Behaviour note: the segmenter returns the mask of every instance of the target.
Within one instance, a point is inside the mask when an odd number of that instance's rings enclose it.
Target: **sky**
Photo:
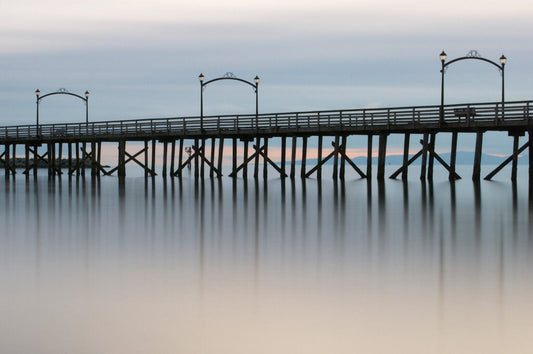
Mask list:
[[[495,61],[503,54],[508,58],[505,73],[506,100],[530,100],[533,69],[529,62],[533,49],[529,45],[529,36],[533,31],[533,3],[525,0],[494,1],[464,0],[437,1],[429,0],[283,0],[258,1],[250,0],[204,0],[200,1],[160,0],[141,1],[105,0],[78,1],[52,0],[41,2],[22,0],[0,0],[0,125],[35,123],[35,91],[38,87],[43,95],[64,88],[81,96],[87,89],[91,94],[89,101],[90,121],[155,117],[198,116],[200,109],[200,88],[198,76],[202,72],[207,80],[222,76],[227,72],[249,81],[259,75],[259,113],[375,107],[430,105],[440,103],[440,51],[445,50],[450,61],[475,49],[485,58]],[[497,68],[480,61],[463,61],[449,66],[445,75],[445,103],[498,101],[501,97],[501,76]],[[211,84],[204,89],[204,114],[254,113],[255,97],[252,87],[237,82],[224,81]],[[40,119],[42,123],[85,121],[84,103],[69,96],[52,96],[40,102]]]

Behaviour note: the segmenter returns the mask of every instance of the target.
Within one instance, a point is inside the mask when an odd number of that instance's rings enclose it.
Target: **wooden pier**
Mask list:
[[[224,148],[228,149],[232,168],[226,175],[233,178],[249,176],[248,166],[253,163],[253,177],[258,179],[261,163],[263,178],[268,178],[268,171],[274,171],[282,178],[311,177],[322,178],[322,166],[333,158],[333,178],[345,178],[346,167],[354,169],[361,178],[370,178],[373,173],[371,164],[374,138],[378,140],[376,179],[384,179],[387,153],[387,140],[390,134],[400,134],[404,136],[403,165],[389,177],[407,179],[409,166],[416,160],[421,159],[421,179],[432,179],[435,162],[439,163],[448,171],[450,180],[461,178],[456,171],[457,138],[459,134],[475,134],[476,140],[472,176],[473,181],[481,178],[481,161],[484,133],[491,131],[507,131],[514,152],[484,179],[491,179],[505,166],[511,162],[511,180],[516,180],[518,155],[532,146],[533,122],[531,109],[533,101],[478,103],[449,105],[279,113],[266,114],[165,118],[59,124],[0,126],[0,143],[5,149],[0,155],[0,165],[4,167],[6,177],[15,174],[22,158],[17,155],[17,146],[24,149],[24,174],[37,176],[39,163],[46,164],[49,177],[65,173],[82,177],[90,171],[91,176],[110,175],[125,176],[127,163],[135,163],[144,169],[145,176],[182,177],[184,169],[193,167],[195,178],[221,178],[223,174]],[[356,165],[346,152],[351,136],[367,136],[367,167]],[[445,134],[451,134],[450,161],[445,161],[435,150],[436,138]],[[102,143],[117,145],[117,166],[108,167],[102,164]],[[308,166],[308,139],[312,137],[318,138],[318,160],[314,166]],[[281,140],[281,160],[274,161],[269,154],[269,143],[274,137]],[[410,157],[409,148],[414,144],[411,138],[421,136],[418,152]],[[529,153],[529,182],[533,182],[533,154]],[[528,142],[519,147],[519,137],[527,134]],[[162,149],[162,162],[156,164],[156,152]],[[323,143],[326,136],[332,139],[331,147]],[[187,147],[185,142],[193,142]]]

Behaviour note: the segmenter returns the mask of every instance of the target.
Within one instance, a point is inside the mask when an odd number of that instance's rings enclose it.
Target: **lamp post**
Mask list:
[[[203,116],[204,118],[203,109],[203,88],[207,85],[216,81],[223,80],[233,80],[242,82],[249,85],[253,87],[255,92],[255,102],[256,128],[258,124],[258,86],[261,79],[257,76],[253,79],[253,83],[244,79],[238,78],[231,72],[227,72],[224,76],[206,81],[205,82],[205,77],[202,73],[198,76],[200,84],[200,127],[203,131]]]
[[[88,101],[90,94],[87,90],[84,95],[86,97],[69,92],[66,89],[62,88],[58,90],[58,91],[46,94],[42,96],[40,91],[38,88],[35,92],[36,96],[36,119],[37,135],[39,132],[39,105],[41,100],[49,96],[56,95],[68,95],[73,96],[85,101],[86,109],[85,119],[86,121],[86,126],[88,126],[89,119],[88,112]]]
[[[88,126],[88,100],[90,95],[89,91],[86,91],[85,94],[86,111],[86,123]]]
[[[36,96],[36,125],[37,137],[39,134],[39,109],[40,95],[40,91],[38,88],[35,92]]]
[[[440,117],[440,123],[444,123],[444,78],[445,68],[449,65],[455,62],[465,60],[479,60],[484,61],[493,65],[497,67],[501,72],[502,78],[501,89],[502,93],[501,99],[502,107],[505,101],[504,79],[505,81],[504,71],[507,59],[503,54],[499,59],[500,64],[488,59],[483,58],[477,51],[473,50],[466,54],[468,55],[462,57],[456,58],[446,63],[447,55],[443,50],[440,55],[441,65],[441,94]]]

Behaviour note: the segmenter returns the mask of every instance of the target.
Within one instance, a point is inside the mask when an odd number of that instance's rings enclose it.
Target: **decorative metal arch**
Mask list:
[[[256,101],[256,126],[258,119],[258,87],[260,79],[255,75],[254,82],[248,81],[237,77],[231,72],[226,72],[223,76],[209,80],[204,82],[205,76],[201,73],[199,76],[200,86],[201,90],[200,99],[200,125],[202,130],[203,128],[203,90],[205,86],[209,84],[217,81],[226,80],[231,80],[241,82],[251,86],[254,89]]]
[[[36,98],[36,126],[38,132],[39,124],[39,104],[41,100],[49,96],[58,95],[67,95],[71,96],[76,97],[84,101],[86,105],[86,124],[88,124],[88,101],[90,93],[87,90],[85,93],[85,97],[74,93],[69,92],[66,88],[60,88],[55,92],[48,93],[41,96],[40,93],[41,93],[39,89],[35,90]]]
[[[486,62],[498,68],[501,74],[502,80],[501,88],[502,96],[501,100],[503,105],[505,101],[505,88],[504,83],[505,75],[505,66],[507,59],[503,54],[500,58],[500,64],[486,58],[482,57],[480,53],[476,50],[471,50],[464,56],[456,58],[447,62],[446,61],[447,56],[444,51],[440,54],[441,64],[442,64],[441,71],[441,99],[440,120],[442,124],[444,121],[444,74],[448,66],[456,62],[466,60],[478,60]]]

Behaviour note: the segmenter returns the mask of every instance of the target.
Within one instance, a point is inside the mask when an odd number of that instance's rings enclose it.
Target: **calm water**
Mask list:
[[[525,171],[521,170],[520,183],[514,186],[509,181],[473,183],[467,178],[451,185],[444,175],[435,177],[435,183],[421,183],[414,174],[408,183],[388,180],[383,184],[354,179],[336,183],[328,177],[320,183],[312,179],[307,182],[273,179],[267,182],[248,180],[195,183],[192,179],[173,180],[129,178],[121,185],[115,177],[103,177],[98,181],[62,178],[51,182],[43,175],[27,183],[21,174],[0,189],[0,287],[0,353],[414,353],[531,353],[533,345],[529,337],[533,330],[533,227]]]

